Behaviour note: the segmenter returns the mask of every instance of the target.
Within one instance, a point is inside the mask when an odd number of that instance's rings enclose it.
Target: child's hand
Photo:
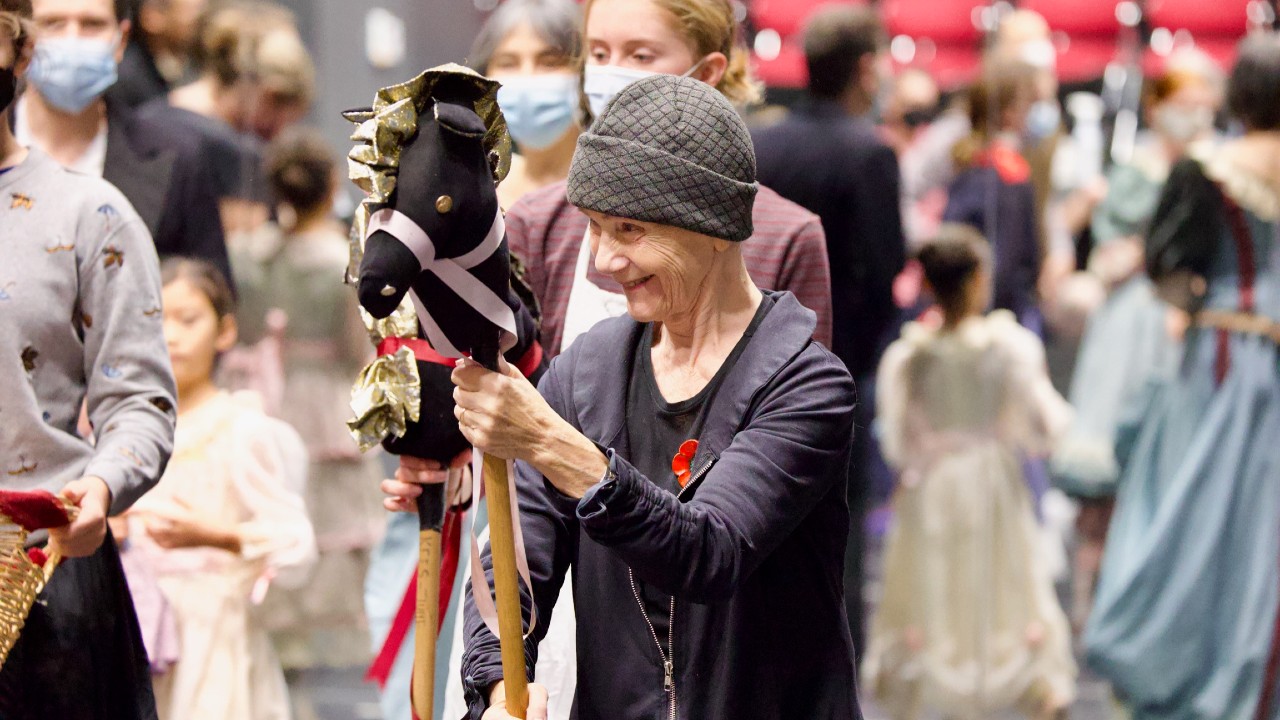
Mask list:
[[[73,522],[63,527],[50,529],[51,547],[65,557],[84,557],[93,554],[104,540],[107,526],[106,519],[111,498],[110,491],[102,479],[90,475],[66,484],[58,495],[79,507],[79,514]]]
[[[384,507],[391,512],[416,512],[417,506],[416,500],[422,493],[420,485],[444,483],[449,479],[449,470],[464,467],[471,462],[471,450],[465,450],[452,460],[447,469],[437,461],[401,455],[400,464],[394,479],[382,480],[381,491],[389,497],[384,498]],[[449,492],[450,497],[458,493]]]
[[[148,536],[160,547],[166,549],[211,547],[239,554],[241,546],[238,534],[234,531],[211,524],[197,517],[191,507],[182,501],[175,499],[173,506],[163,509],[148,510],[145,526]]]

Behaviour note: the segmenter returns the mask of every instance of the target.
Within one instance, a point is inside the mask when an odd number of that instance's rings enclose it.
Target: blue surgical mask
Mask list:
[[[72,114],[79,114],[116,82],[118,77],[115,56],[117,40],[110,41],[77,37],[46,38],[39,41],[29,71],[29,79],[43,98],[55,107]]]
[[[516,76],[500,78],[501,86],[498,91],[497,98],[512,137],[519,147],[536,150],[547,147],[563,136],[573,123],[578,100],[577,81],[575,75],[555,73],[551,74]]]
[[[1040,100],[1032,104],[1026,119],[1026,136],[1030,143],[1034,144],[1052,135],[1059,130],[1061,119],[1060,109],[1057,101],[1047,100]]]
[[[585,66],[583,91],[586,96],[593,117],[600,117],[611,100],[626,87],[634,82],[660,73],[611,65],[599,65],[589,64]],[[701,67],[706,58],[703,57],[681,76],[689,77]]]

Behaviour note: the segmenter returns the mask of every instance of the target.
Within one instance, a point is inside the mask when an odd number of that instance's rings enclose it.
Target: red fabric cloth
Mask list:
[[[402,600],[385,639],[377,655],[367,670],[364,680],[376,683],[380,688],[384,688],[400,651],[414,622],[417,586],[417,571],[411,577]],[[441,561],[438,628],[442,626],[452,599],[452,593],[461,550],[461,534],[463,510],[451,508],[446,514],[441,537],[442,556]]]
[[[377,354],[381,356],[393,354],[403,347],[407,347],[414,353],[416,360],[452,367],[456,366],[456,359],[444,357],[434,350],[426,340],[415,338],[390,337],[383,340],[377,347]]]
[[[70,518],[61,500],[51,493],[45,490],[18,491],[14,490],[0,490],[0,512],[28,531],[47,528],[60,527],[69,523]]]
[[[1014,184],[1026,182],[1030,179],[1030,166],[1024,157],[1016,150],[1005,145],[995,144],[986,150],[978,154],[974,159],[974,163],[978,165],[993,167],[997,172],[1004,183]]]
[[[434,350],[427,341],[416,338],[407,338],[391,337],[383,340],[377,347],[377,354],[380,356],[393,354],[403,347],[407,347],[412,350],[417,360],[455,368],[457,360],[443,356]],[[541,345],[535,340],[528,348],[516,364],[517,368],[527,377],[531,375],[542,362],[543,352]]]
[[[753,207],[754,235],[744,242],[743,255],[751,278],[760,288],[790,291],[819,317],[813,338],[829,346],[831,341],[831,281],[824,234],[818,217],[761,185]],[[588,218],[567,200],[565,181],[527,194],[506,213],[509,247],[525,264],[528,282],[542,307],[542,348],[553,357],[560,354],[564,323],[580,247],[589,224]],[[621,293],[617,284],[591,267],[587,276],[600,288]]]

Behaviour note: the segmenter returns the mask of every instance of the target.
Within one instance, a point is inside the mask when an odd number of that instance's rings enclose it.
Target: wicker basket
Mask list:
[[[38,549],[26,550],[25,545],[29,532],[36,529],[27,527],[0,511],[0,668],[2,668],[19,635],[37,595],[42,591],[60,561],[60,556],[56,551],[46,554]],[[65,513],[66,520],[59,524],[70,522],[77,513],[77,508],[59,500],[57,502]],[[32,497],[37,502],[45,502],[52,497],[43,492],[41,497]]]

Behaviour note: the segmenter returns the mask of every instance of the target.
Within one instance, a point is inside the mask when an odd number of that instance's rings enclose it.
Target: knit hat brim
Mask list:
[[[568,200],[578,207],[618,217],[673,226],[721,239],[740,242],[753,234],[752,210],[758,185],[733,179],[696,163],[636,141],[587,132],[579,137],[568,179]]]

